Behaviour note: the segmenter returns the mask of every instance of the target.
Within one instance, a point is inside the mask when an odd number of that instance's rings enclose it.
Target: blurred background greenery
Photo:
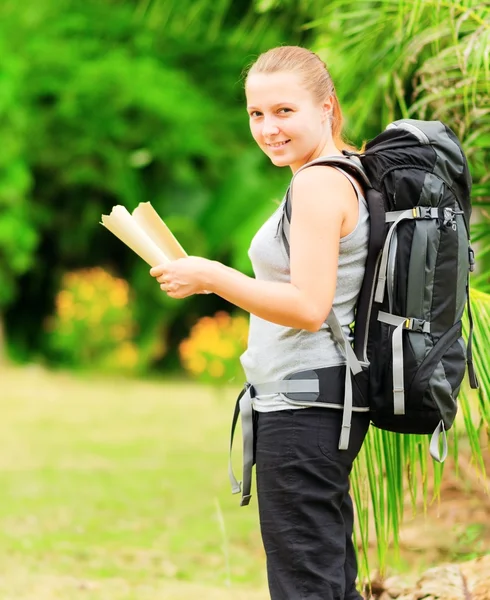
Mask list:
[[[251,139],[243,94],[243,70],[263,51],[276,45],[297,44],[316,50],[329,66],[346,117],[346,136],[357,145],[376,136],[391,120],[404,117],[442,120],[456,131],[467,153],[474,183],[472,236],[477,248],[478,269],[472,276],[476,304],[478,368],[484,385],[475,397],[463,391],[463,416],[453,447],[463,449],[454,465],[473,456],[482,471],[484,463],[479,443],[485,443],[490,416],[488,365],[490,250],[490,8],[477,0],[102,0],[2,0],[0,12],[0,360],[18,365],[5,380],[13,390],[25,374],[19,366],[32,364],[93,373],[180,379],[185,373],[202,382],[240,387],[243,381],[238,359],[247,339],[247,317],[213,294],[175,302],[165,296],[148,273],[149,267],[98,223],[118,203],[132,210],[141,202],[150,201],[189,253],[212,258],[252,275],[247,250],[252,236],[280,200],[288,184],[289,171],[274,168]],[[400,492],[405,466],[419,462],[426,507],[428,485],[426,456],[419,441],[397,446],[397,465],[379,464],[371,492],[379,538],[397,537],[404,495]],[[44,452],[48,469],[58,469],[59,456],[51,462],[50,443],[74,444],[73,457],[86,440],[66,433],[64,420],[71,409],[87,427],[93,414],[98,419],[98,395],[85,405],[85,382],[69,407],[58,397],[56,437],[40,442],[34,478],[42,475]],[[131,432],[131,416],[123,418],[125,397],[117,400],[97,380],[97,393],[113,399],[115,420],[104,434],[107,444],[127,430],[132,454],[145,430]],[[248,516],[236,552],[252,549],[263,562],[255,521]],[[80,389],[59,374],[47,379],[35,374],[33,379],[52,396],[60,385]],[[29,394],[28,389],[6,394],[13,404],[4,428],[25,418],[13,408]],[[44,412],[34,401],[26,401],[26,421],[42,419]],[[160,389],[152,388],[151,398],[140,402],[156,418]],[[360,472],[355,476],[360,515],[367,502]],[[418,502],[416,468],[407,470],[413,502]],[[205,392],[189,388],[183,405],[195,398],[194,412]],[[367,448],[384,449],[392,442],[375,434]],[[398,474],[387,489],[376,485],[392,467]],[[258,562],[248,565],[235,577],[253,580]],[[376,547],[380,564],[391,558],[383,544]],[[166,452],[155,427],[153,448]],[[182,547],[195,534],[181,527]],[[124,453],[113,457],[122,473],[126,459]],[[225,433],[210,426],[213,443]],[[73,480],[73,498],[78,499],[77,476]],[[29,444],[36,437],[30,429],[24,432]],[[223,507],[226,518],[231,518],[231,502]],[[212,445],[214,462],[223,450]],[[182,481],[182,497],[193,495]],[[60,554],[68,543],[66,539],[54,549]],[[214,503],[205,510],[221,514]],[[47,505],[53,501],[47,482]],[[167,435],[177,434],[167,422]],[[197,469],[188,455],[188,469]],[[180,482],[171,466],[169,476]],[[18,451],[13,437],[11,454]]]
[[[192,298],[180,303],[167,298],[148,275],[148,266],[99,225],[100,216],[119,203],[131,210],[140,202],[151,201],[189,253],[216,259],[251,274],[247,250],[252,235],[284,193],[289,172],[272,167],[251,140],[244,104],[242,71],[262,51],[279,44],[302,44],[317,50],[330,67],[347,120],[346,135],[357,144],[375,136],[391,120],[404,116],[442,119],[457,131],[469,155],[475,184],[474,199],[484,210],[489,200],[488,175],[490,132],[488,97],[488,12],[476,3],[380,0],[354,3],[344,0],[326,4],[311,0],[149,0],[115,1],[40,0],[20,3],[4,0],[0,6],[0,114],[2,149],[0,159],[0,353],[20,362],[139,372],[180,370],[178,347],[199,317],[231,308],[216,296]],[[477,232],[484,242],[488,235],[488,220],[485,212]],[[487,289],[487,269],[479,277],[480,288]],[[124,297],[116,297],[124,280]]]
[[[170,370],[178,367],[177,345],[198,317],[225,307],[218,297],[202,297],[179,303],[165,297],[148,273],[149,267],[99,225],[100,215],[109,213],[114,204],[123,204],[131,211],[140,202],[151,201],[189,253],[217,259],[251,273],[246,251],[251,235],[282,192],[288,173],[275,171],[252,143],[244,103],[241,70],[261,51],[285,41],[296,43],[307,38],[289,10],[277,18],[259,14],[252,2],[186,2],[170,0],[159,2],[64,2],[49,0],[19,4],[8,0],[0,6],[0,42],[2,150],[0,161],[0,302],[7,354],[16,361],[42,361],[53,365],[116,368],[118,363],[106,355],[129,343],[136,349],[138,361],[121,361],[121,370]],[[94,276],[93,267],[111,274],[114,291],[122,278],[129,285],[124,304],[104,303],[112,281]],[[73,303],[73,312],[60,314],[67,302]],[[72,273],[78,283],[67,284],[66,275]],[[117,321],[129,331],[122,335]],[[102,346],[93,337],[105,338]],[[92,346],[86,353],[79,346]]]

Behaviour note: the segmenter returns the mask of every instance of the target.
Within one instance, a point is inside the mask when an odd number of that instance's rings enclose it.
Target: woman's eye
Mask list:
[[[283,108],[281,108],[278,112],[286,113],[291,112],[292,112],[292,109],[285,107]]]
[[[260,116],[262,114],[258,111],[252,111],[250,114],[250,116],[255,118],[256,117]]]

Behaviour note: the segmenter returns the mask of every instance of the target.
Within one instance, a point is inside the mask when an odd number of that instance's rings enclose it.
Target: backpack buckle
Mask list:
[[[427,332],[426,321],[422,319],[412,318],[406,318],[404,325],[404,329],[410,330],[416,332],[420,332],[422,333]]]
[[[430,207],[422,206],[414,206],[412,210],[412,214],[414,219],[424,219],[430,216]]]
[[[416,206],[412,208],[412,215],[414,219],[439,219],[439,211],[437,207],[427,206]]]
[[[430,214],[430,207],[420,206],[416,206],[412,208],[412,214],[414,219],[422,219],[427,218]]]

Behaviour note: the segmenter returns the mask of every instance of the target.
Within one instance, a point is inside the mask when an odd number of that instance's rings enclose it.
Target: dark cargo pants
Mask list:
[[[349,450],[338,451],[342,410],[314,407],[256,414],[256,463],[257,487],[261,532],[267,558],[267,570],[271,600],[361,600],[361,595],[356,591],[357,564],[352,540],[353,522],[353,507],[349,492],[349,476],[353,462],[360,449],[368,428],[369,420],[367,413],[353,413]]]

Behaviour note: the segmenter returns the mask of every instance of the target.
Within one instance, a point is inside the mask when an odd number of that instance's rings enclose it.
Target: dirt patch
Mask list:
[[[490,506],[489,483],[481,477],[465,455],[461,454],[459,460],[459,469],[460,475],[456,477],[454,464],[449,463],[445,469],[442,482],[440,498],[428,505],[426,515],[422,505],[418,506],[417,515],[413,518],[409,507],[400,535],[402,560],[411,566],[410,570],[418,572],[442,562],[467,560],[484,554],[490,551]],[[486,450],[484,455],[487,471],[490,475],[490,453]]]

